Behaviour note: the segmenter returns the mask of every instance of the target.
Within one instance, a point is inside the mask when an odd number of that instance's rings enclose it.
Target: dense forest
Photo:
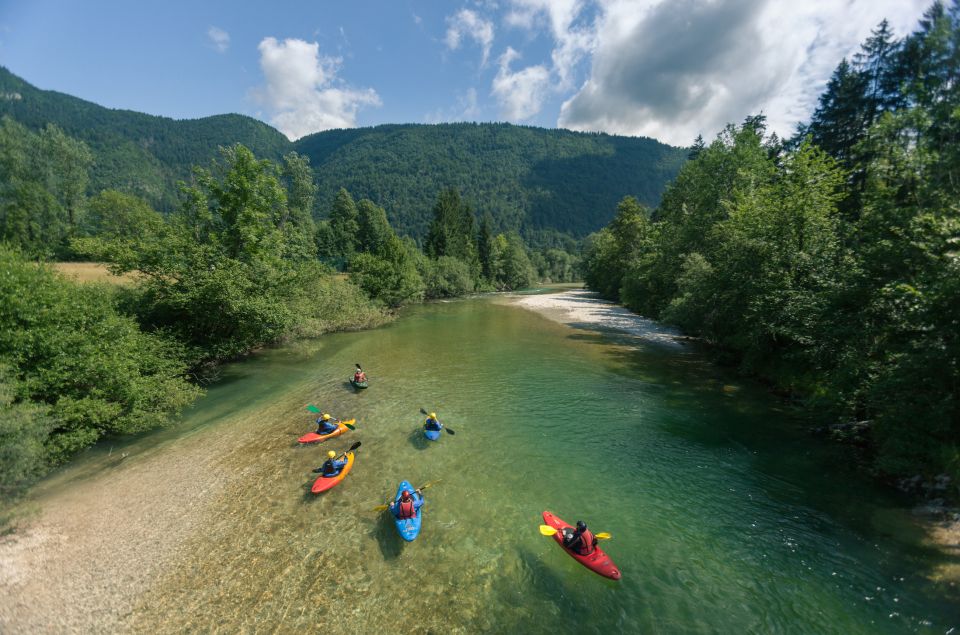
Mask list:
[[[871,468],[887,476],[960,474],[960,88],[960,5],[936,3],[927,11],[917,31],[898,41],[883,21],[855,57],[838,65],[810,121],[790,141],[767,135],[762,115],[725,128],[710,145],[698,140],[687,163],[652,212],[633,199],[622,200],[613,223],[588,239],[584,275],[590,287],[640,313],[668,321],[712,344],[720,356],[816,411],[851,422],[833,426],[833,432],[864,447]]]
[[[295,145],[297,151],[309,157],[316,169],[320,200],[329,200],[340,186],[391,209],[391,222],[400,232],[422,240],[428,231],[435,192],[448,186],[458,189],[466,199],[481,204],[490,217],[495,231],[516,231],[535,242],[545,229],[582,237],[610,220],[610,210],[624,195],[632,195],[649,205],[657,205],[665,184],[675,176],[687,153],[649,139],[542,129],[504,124],[455,124],[433,125],[386,125],[365,129],[322,132],[302,138]]]
[[[493,232],[517,232],[535,246],[561,246],[564,233],[579,238],[609,222],[614,203],[629,194],[649,205],[656,205],[666,183],[675,176],[687,152],[647,139],[496,124],[392,125],[317,133],[292,142],[270,126],[246,116],[227,115],[180,121],[130,111],[109,109],[59,92],[38,89],[0,66],[0,112],[36,133],[51,123],[71,137],[85,143],[95,158],[89,168],[90,192],[112,189],[137,196],[165,214],[177,210],[181,201],[177,181],[189,179],[193,167],[214,160],[218,147],[241,143],[262,158],[278,161],[292,150],[309,158],[319,188],[312,214],[321,219],[341,187],[384,207],[395,230],[420,242],[426,237],[437,192],[451,186],[489,215]]]

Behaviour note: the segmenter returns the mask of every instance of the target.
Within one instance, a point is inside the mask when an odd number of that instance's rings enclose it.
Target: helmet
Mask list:
[[[406,499],[410,497],[412,493],[408,490],[404,489],[401,493],[401,498]]]
[[[329,414],[325,413],[321,416],[324,421],[328,421],[331,419],[331,415]]]
[[[429,415],[430,418],[434,419],[438,418],[437,417],[436,413],[432,412]]]
[[[332,458],[336,457],[336,452],[332,450],[330,450],[329,452],[328,450],[327,456],[332,459]]]
[[[583,532],[587,527],[585,523],[581,520],[577,520],[576,527],[578,531]]]

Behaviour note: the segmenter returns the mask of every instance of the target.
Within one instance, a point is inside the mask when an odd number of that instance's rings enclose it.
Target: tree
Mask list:
[[[356,205],[349,192],[341,187],[336,196],[329,215],[329,235],[323,237],[329,242],[321,244],[321,249],[330,255],[331,262],[341,267],[349,260],[356,251],[358,246],[359,224],[359,216]]]

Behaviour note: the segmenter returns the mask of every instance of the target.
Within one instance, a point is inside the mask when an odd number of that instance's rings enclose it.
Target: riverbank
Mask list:
[[[596,293],[583,289],[554,294],[516,297],[513,301],[516,305],[539,313],[554,321],[577,328],[624,333],[646,343],[681,349],[690,341],[677,330],[638,315],[623,307],[602,299]],[[960,509],[948,508],[940,504],[933,507],[927,502],[921,502],[912,507],[904,507],[895,519],[883,518],[884,531],[904,535],[921,532],[921,544],[937,550],[945,556],[945,563],[928,574],[931,580],[954,587],[960,585],[960,563],[953,562],[960,559]],[[733,386],[724,385],[724,391],[736,390]]]

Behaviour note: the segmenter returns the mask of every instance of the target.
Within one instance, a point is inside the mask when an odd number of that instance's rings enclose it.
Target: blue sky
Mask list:
[[[88,1],[0,0],[0,63],[38,87],[68,93],[107,106],[178,118],[237,112],[263,119],[293,138],[323,129],[406,122],[499,121],[654,137],[678,145],[688,145],[698,133],[710,138],[726,124],[762,110],[775,131],[786,135],[810,113],[826,80],[841,58],[852,55],[880,20],[886,17],[899,35],[910,32],[929,3],[923,0],[471,0],[465,2],[310,0],[263,3],[166,1],[161,3]]]

